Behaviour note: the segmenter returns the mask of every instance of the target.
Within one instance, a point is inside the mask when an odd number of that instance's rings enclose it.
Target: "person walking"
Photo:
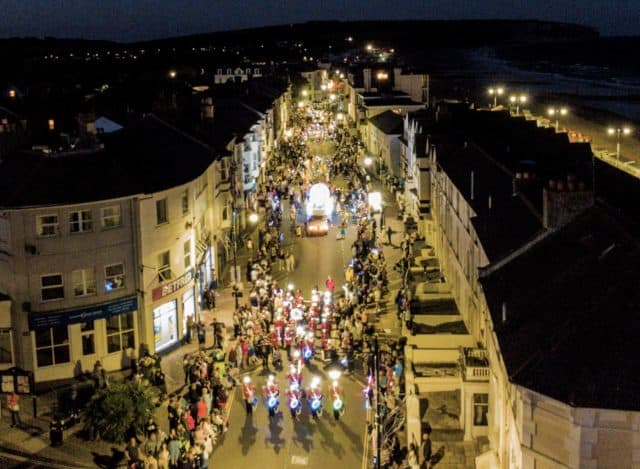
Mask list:
[[[392,226],[388,226],[386,231],[388,243],[390,245],[392,245],[392,237],[393,231],[391,227]]]
[[[421,462],[420,469],[428,469],[431,467],[432,449],[432,443],[430,439],[430,435],[431,431],[429,427],[423,435],[423,439],[420,450]]]
[[[14,392],[8,394],[6,398],[7,406],[11,414],[11,427],[20,426],[22,425],[19,412],[20,412],[20,398],[18,394]]]

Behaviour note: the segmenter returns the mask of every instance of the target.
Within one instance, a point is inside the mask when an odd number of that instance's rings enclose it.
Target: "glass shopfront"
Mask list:
[[[192,319],[195,323],[197,321],[196,314],[195,301],[195,297],[194,288],[189,288],[186,293],[184,293],[182,298],[183,306],[183,330],[182,328],[183,338],[187,332],[187,322],[190,315]]]
[[[154,309],[154,330],[155,350],[159,351],[173,344],[178,340],[177,325],[177,301],[173,300],[159,306]]]

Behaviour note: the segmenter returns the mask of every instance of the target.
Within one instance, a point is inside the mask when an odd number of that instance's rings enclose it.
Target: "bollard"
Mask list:
[[[36,396],[32,396],[32,406],[33,418],[37,418],[37,398]]]

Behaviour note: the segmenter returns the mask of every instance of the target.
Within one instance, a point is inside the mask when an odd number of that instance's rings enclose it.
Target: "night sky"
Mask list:
[[[640,1],[634,0],[363,0],[92,0],[0,0],[0,37],[29,36],[81,37],[91,39],[110,39],[124,42],[197,33],[317,20],[339,19],[345,20],[386,19],[479,19],[492,18],[515,19],[537,19],[579,23],[595,27],[604,35],[640,35]]]

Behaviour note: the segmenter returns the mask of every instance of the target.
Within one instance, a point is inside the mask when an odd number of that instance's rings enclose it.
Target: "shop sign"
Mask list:
[[[29,326],[30,330],[39,330],[96,320],[131,312],[137,310],[137,297],[134,296],[104,304],[75,309],[56,312],[33,312],[29,314]]]
[[[193,281],[194,277],[194,269],[190,267],[183,275],[176,279],[152,290],[152,300],[156,301],[164,297],[174,293],[186,286]]]

